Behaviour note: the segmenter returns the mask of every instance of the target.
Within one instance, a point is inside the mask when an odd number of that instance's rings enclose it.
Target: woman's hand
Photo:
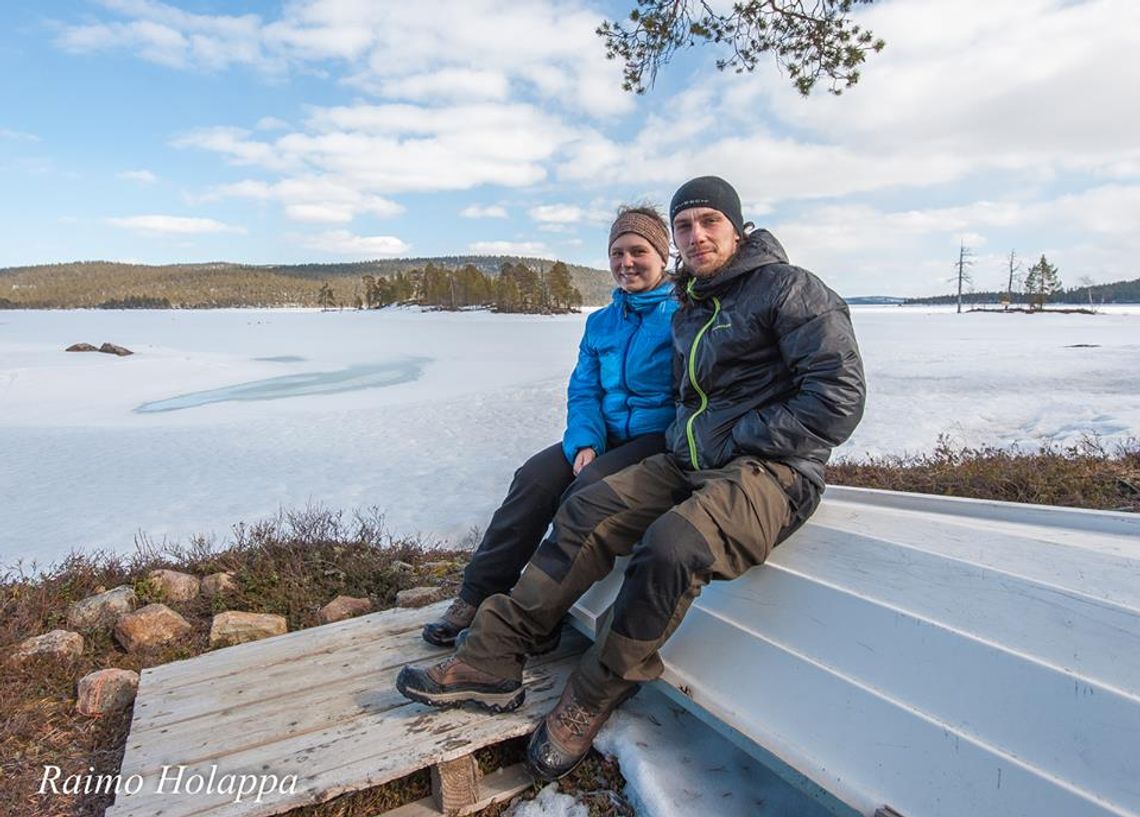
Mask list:
[[[576,477],[585,467],[596,459],[597,455],[594,449],[588,447],[579,450],[576,455],[572,467],[573,473]]]

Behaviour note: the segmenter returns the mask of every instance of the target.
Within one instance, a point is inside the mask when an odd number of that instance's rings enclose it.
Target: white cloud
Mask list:
[[[124,171],[117,174],[118,178],[143,184],[148,185],[156,183],[158,179],[157,175],[151,171],[143,169],[132,170]]]
[[[259,119],[255,126],[256,130],[266,131],[271,130],[285,130],[290,127],[288,123],[278,117],[267,116]]]
[[[298,0],[285,4],[278,19],[267,21],[254,14],[240,16],[193,14],[155,0],[118,0],[103,3],[110,15],[90,23],[64,26],[56,41],[61,48],[78,54],[122,48],[137,54],[140,58],[175,68],[216,71],[243,64],[272,74],[287,70],[309,70],[329,61],[339,61],[350,71],[350,83],[383,96],[416,100],[505,99],[513,85],[558,106],[601,116],[628,112],[634,104],[620,88],[620,64],[603,59],[604,46],[595,33],[600,13],[577,2],[538,1],[520,4],[506,0],[470,0],[433,12],[415,4],[367,3],[354,0]]]
[[[495,241],[479,241],[470,243],[467,248],[469,253],[479,255],[513,255],[530,257],[551,258],[555,257],[543,242],[516,242],[501,240]]]
[[[40,137],[33,133],[17,130],[5,128],[0,128],[0,139],[15,141],[28,141],[37,142],[42,141]]]
[[[507,210],[502,205],[491,205],[483,206],[474,204],[466,207],[459,212],[461,216],[467,218],[493,218],[504,219],[509,217]]]
[[[307,248],[333,254],[363,258],[382,257],[393,257],[407,254],[412,247],[397,237],[388,235],[370,236],[356,235],[346,230],[333,230],[317,234],[296,237],[297,242]]]
[[[462,68],[450,68],[433,72],[416,74],[385,80],[376,87],[377,92],[384,97],[415,100],[445,100],[462,101],[481,100],[506,101],[509,95],[509,82],[507,76],[499,71],[478,70]]]
[[[236,64],[253,65],[266,70],[281,66],[261,48],[261,19],[255,15],[232,16],[192,14],[153,0],[103,0],[109,11],[128,18],[127,20],[64,26],[56,40],[57,45],[73,54],[123,49],[134,51],[144,60],[179,69],[221,70]]]
[[[262,201],[275,201],[284,205],[286,217],[293,221],[313,223],[348,223],[358,215],[365,214],[380,218],[394,217],[404,212],[405,208],[398,203],[382,197],[365,193],[353,186],[352,181],[323,176],[298,176],[271,183],[254,180],[248,180],[218,187],[201,197],[198,201],[211,201],[227,198],[245,198]]]
[[[551,224],[572,224],[580,222],[584,215],[582,208],[572,204],[552,204],[550,205],[540,205],[529,209],[529,215],[533,220]]]
[[[480,103],[441,109],[404,105],[360,105],[314,109],[306,123],[307,131],[289,133],[270,141],[260,141],[247,131],[229,127],[203,128],[175,139],[176,147],[196,147],[220,153],[235,164],[252,165],[275,171],[309,172],[336,177],[359,190],[387,194],[411,191],[461,190],[484,184],[518,187],[538,183],[546,177],[546,164],[574,135],[574,130],[537,107],[521,104]]]
[[[128,217],[112,217],[105,220],[112,225],[146,233],[181,235],[188,235],[222,233],[246,233],[243,227],[231,225],[209,218],[186,217],[153,214]]]

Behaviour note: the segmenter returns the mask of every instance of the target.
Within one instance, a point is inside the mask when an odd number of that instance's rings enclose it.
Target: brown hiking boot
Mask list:
[[[518,707],[524,700],[525,692],[520,681],[483,672],[465,663],[454,655],[445,660],[426,668],[403,667],[397,678],[396,687],[408,699],[438,707],[449,707],[471,702],[496,713],[509,711]]]
[[[577,767],[587,755],[598,732],[614,710],[635,693],[639,687],[634,685],[599,709],[586,704],[574,693],[572,684],[569,680],[557,704],[538,726],[529,742],[526,764],[532,775],[545,782],[551,782],[567,775]]]
[[[448,647],[453,646],[457,635],[471,624],[478,609],[461,598],[456,597],[444,613],[441,618],[425,625],[422,632],[422,636],[424,640],[434,645]]]

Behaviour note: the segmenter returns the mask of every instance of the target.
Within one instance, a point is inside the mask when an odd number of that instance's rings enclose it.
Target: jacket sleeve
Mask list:
[[[775,298],[771,319],[780,352],[796,386],[786,397],[751,411],[740,418],[732,431],[737,451],[776,458],[804,456],[805,452],[838,446],[849,437],[862,417],[866,392],[863,366],[846,304],[812,274],[797,269],[798,275],[789,276]]]
[[[603,391],[601,383],[600,363],[597,351],[590,344],[590,327],[588,322],[587,327],[580,343],[578,361],[571,375],[568,388],[567,423],[562,444],[567,461],[572,463],[578,451],[583,448],[593,448],[598,455],[604,454],[607,436],[606,426],[602,410]]]

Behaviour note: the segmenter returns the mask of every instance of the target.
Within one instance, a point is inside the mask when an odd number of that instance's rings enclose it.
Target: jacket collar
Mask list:
[[[622,308],[623,312],[629,312],[642,313],[656,308],[659,304],[672,298],[674,285],[672,279],[667,277],[654,289],[636,293],[628,293],[620,288],[615,288],[612,295],[613,303]]]
[[[740,244],[736,253],[719,272],[708,278],[693,278],[688,285],[688,291],[691,296],[698,300],[708,297],[721,290],[730,282],[763,266],[778,263],[788,263],[786,252],[777,239],[768,230],[758,229],[749,234]]]

